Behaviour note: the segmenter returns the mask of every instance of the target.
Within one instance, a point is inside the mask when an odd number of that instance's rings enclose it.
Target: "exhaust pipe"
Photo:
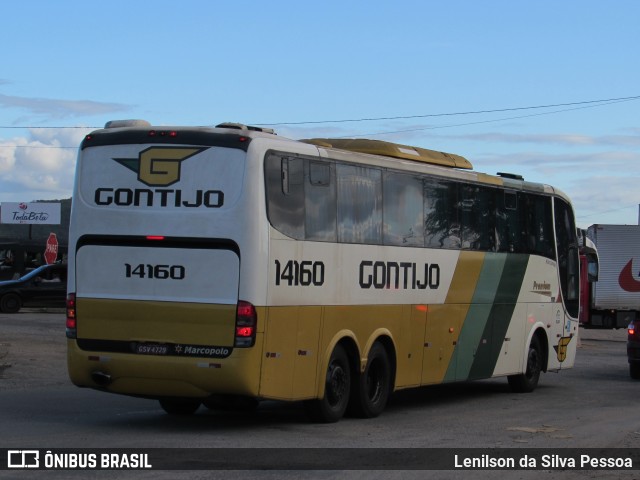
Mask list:
[[[94,382],[98,385],[102,387],[104,387],[108,386],[111,382],[111,376],[103,372],[97,371],[95,371],[91,373],[91,377]]]

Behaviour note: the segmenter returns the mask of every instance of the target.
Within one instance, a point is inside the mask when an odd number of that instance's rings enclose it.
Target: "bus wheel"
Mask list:
[[[325,380],[325,390],[323,398],[306,401],[305,406],[307,413],[313,422],[330,423],[336,422],[344,415],[349,401],[351,382],[350,366],[348,357],[343,347],[338,344],[332,353],[327,369]]]
[[[531,393],[537,386],[542,368],[542,350],[537,336],[534,336],[531,341],[528,352],[526,372],[523,374],[508,376],[508,381],[512,391],[518,393]]]
[[[388,356],[384,346],[377,341],[372,347],[369,353],[367,363],[365,370],[358,378],[357,387],[352,393],[349,406],[349,412],[354,415],[364,418],[370,418],[378,416],[384,409],[391,393],[391,368]]]
[[[14,293],[8,293],[0,298],[0,310],[4,313],[17,313],[22,306],[22,302],[20,297]]]
[[[165,412],[171,415],[192,415],[200,407],[201,401],[197,399],[179,398],[164,398],[159,400],[161,406]]]

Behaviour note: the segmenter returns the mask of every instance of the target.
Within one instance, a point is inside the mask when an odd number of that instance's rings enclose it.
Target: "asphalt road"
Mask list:
[[[298,478],[302,477],[331,478],[495,478],[496,471],[339,471],[327,469],[334,464],[328,449],[374,448],[381,453],[390,448],[551,448],[555,449],[630,448],[637,446],[640,439],[640,418],[637,401],[640,382],[630,380],[626,358],[626,331],[582,331],[575,369],[542,375],[539,387],[532,394],[513,394],[504,379],[499,379],[417,389],[397,393],[379,418],[366,420],[346,418],[335,424],[323,425],[309,423],[300,404],[264,402],[255,413],[211,411],[202,407],[194,416],[177,418],[166,415],[155,401],[112,395],[78,388],[70,384],[66,372],[64,317],[63,313],[43,313],[31,311],[12,315],[0,314],[0,447],[5,448],[226,448],[312,448],[326,459],[327,470],[298,472],[292,471],[270,471],[172,472],[168,471],[100,472],[1,472],[14,474],[5,478],[67,478],[75,473],[79,478]],[[640,472],[600,471],[513,471],[497,473],[503,478],[640,478]]]

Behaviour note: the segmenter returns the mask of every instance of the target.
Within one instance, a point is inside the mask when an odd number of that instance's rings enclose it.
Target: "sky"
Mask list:
[[[3,3],[0,41],[3,46],[0,65],[0,203],[70,198],[78,146],[84,135],[114,119],[141,118],[155,125],[214,125],[227,121],[274,127],[279,135],[295,139],[315,137],[354,137],[384,140],[462,155],[471,161],[475,170],[486,173],[507,172],[521,174],[528,181],[546,183],[562,190],[573,200],[578,225],[639,223],[640,181],[640,27],[640,1],[544,0],[516,2],[512,0],[312,1],[114,0],[107,2],[26,0]]]

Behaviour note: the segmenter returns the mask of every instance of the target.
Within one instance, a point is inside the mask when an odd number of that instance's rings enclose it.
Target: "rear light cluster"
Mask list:
[[[636,319],[629,324],[627,329],[628,333],[628,339],[631,340],[640,340],[640,320]]]
[[[164,131],[150,130],[147,134],[151,137],[157,137],[155,136],[162,137],[170,137],[174,138],[178,135],[177,131]]]
[[[75,293],[68,293],[66,301],[66,334],[67,338],[73,339],[77,338],[77,328],[76,305],[76,300]]]
[[[240,300],[237,305],[236,323],[235,330],[235,347],[252,347],[255,343],[257,324],[257,313],[255,308],[251,303]]]

